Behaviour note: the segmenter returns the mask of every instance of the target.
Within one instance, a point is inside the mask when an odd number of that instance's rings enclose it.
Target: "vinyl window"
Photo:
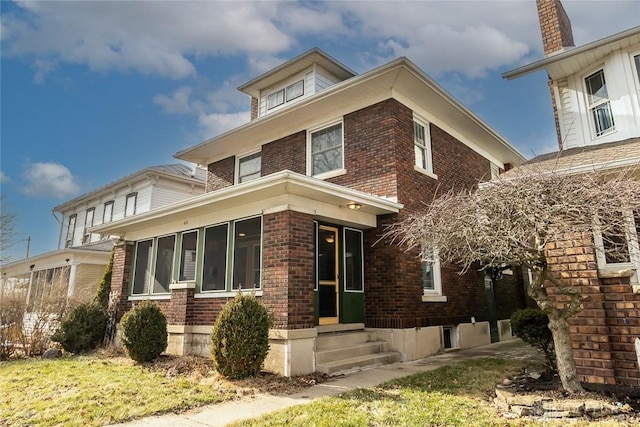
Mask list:
[[[112,221],[113,217],[113,215],[114,201],[109,201],[104,204],[103,217],[103,223],[107,223]]]
[[[94,225],[95,208],[91,208],[86,211],[84,230],[83,235],[83,244],[86,244],[91,242],[91,233],[88,232],[88,229]]]
[[[310,137],[311,175],[314,176],[333,171],[343,169],[343,153],[344,149],[343,142],[342,122],[323,129],[310,133]]]
[[[125,217],[128,217],[136,214],[137,194],[138,193],[131,193],[126,196],[125,207]]]
[[[611,104],[608,93],[605,79],[604,70],[600,70],[585,78],[587,93],[587,100],[594,131],[596,138],[614,129],[614,121],[611,109]]]
[[[420,121],[414,120],[413,126],[414,134],[414,144],[415,166],[431,173],[433,172],[432,157],[429,124]]]
[[[237,181],[239,183],[247,182],[259,178],[261,175],[261,151],[256,153],[252,154],[239,158],[238,162]]]
[[[74,214],[69,217],[67,227],[67,233],[65,243],[65,247],[69,247],[73,246],[73,243],[75,232],[77,218],[77,214]]]

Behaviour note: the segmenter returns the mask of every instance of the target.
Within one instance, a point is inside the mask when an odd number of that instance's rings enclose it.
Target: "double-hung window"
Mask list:
[[[83,244],[86,244],[91,242],[91,233],[87,230],[94,225],[94,220],[95,208],[91,208],[86,211],[84,230],[83,237]]]
[[[421,265],[422,269],[422,281],[423,295],[422,300],[425,302],[446,302],[446,297],[442,295],[442,286],[441,277],[440,262],[436,252],[433,257],[423,260]]]
[[[102,223],[106,223],[111,222],[113,218],[113,215],[114,201],[109,201],[104,204],[103,217]]]
[[[420,169],[433,174],[432,154],[431,149],[431,144],[429,126],[428,124],[414,119],[413,126],[414,142],[415,166]]]
[[[73,246],[76,224],[77,216],[78,215],[74,214],[69,217],[67,227],[67,233],[65,243],[65,247],[69,247]]]
[[[316,131],[310,133],[310,174],[314,176],[337,170],[344,169],[343,156],[344,147],[343,142],[342,122],[329,127]]]
[[[126,196],[125,205],[125,217],[128,217],[136,214],[137,194],[138,193],[131,193]]]
[[[256,153],[252,154],[239,158],[238,161],[237,182],[240,183],[247,182],[259,178],[261,175],[261,151]]]
[[[614,121],[611,109],[611,104],[608,93],[604,72],[604,70],[600,70],[585,78],[587,94],[587,101],[593,123],[594,134],[597,138],[614,129]]]

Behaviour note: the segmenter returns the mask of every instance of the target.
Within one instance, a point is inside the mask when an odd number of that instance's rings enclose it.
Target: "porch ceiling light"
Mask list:
[[[347,205],[348,208],[354,210],[361,210],[359,209],[363,206],[361,204],[354,202],[349,202]]]

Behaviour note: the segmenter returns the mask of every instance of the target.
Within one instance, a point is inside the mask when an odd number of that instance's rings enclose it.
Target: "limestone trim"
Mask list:
[[[598,277],[602,279],[603,278],[614,278],[633,277],[636,271],[632,268],[622,268],[606,267],[598,269]]]
[[[296,340],[301,339],[316,338],[318,335],[318,328],[308,328],[304,329],[294,329],[290,330],[282,329],[269,329],[269,339],[276,340]]]
[[[171,295],[169,294],[163,294],[159,295],[137,295],[129,296],[128,299],[130,301],[154,300],[167,300],[171,299]]]
[[[172,283],[168,286],[170,290],[191,289],[195,289],[197,283],[193,282],[181,282],[179,283]]]

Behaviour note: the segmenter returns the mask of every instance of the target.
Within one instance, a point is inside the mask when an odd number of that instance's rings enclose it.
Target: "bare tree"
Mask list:
[[[584,297],[561,273],[558,265],[549,262],[557,243],[578,239],[593,245],[594,229],[602,236],[607,257],[628,257],[627,233],[635,232],[633,212],[637,227],[640,204],[640,185],[633,177],[631,171],[615,175],[603,171],[574,175],[553,172],[535,171],[483,184],[475,191],[450,192],[434,200],[423,213],[417,213],[391,226],[384,236],[410,249],[419,249],[423,260],[432,262],[436,255],[443,264],[457,264],[463,273],[472,268],[498,268],[508,265],[522,265],[532,270],[534,279],[528,286],[528,293],[548,316],[556,350],[558,372],[565,390],[575,393],[582,390],[576,371],[570,339],[568,318],[579,312]]]
[[[7,210],[6,198],[4,196],[0,196],[0,265],[10,261],[11,256],[7,255],[8,251],[15,243],[15,228],[17,224],[17,215],[13,212]]]

